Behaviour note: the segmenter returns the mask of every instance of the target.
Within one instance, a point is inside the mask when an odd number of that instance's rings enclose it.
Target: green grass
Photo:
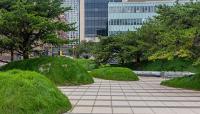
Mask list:
[[[161,82],[161,85],[163,85],[171,87],[180,88],[189,89],[196,90],[200,90],[200,75],[198,75],[200,74],[189,77],[182,77],[176,78],[169,80],[168,80]]]
[[[44,76],[38,73],[29,71],[11,70],[12,71],[4,72],[0,72],[0,113],[3,114],[60,114],[67,111],[71,109],[71,105],[67,97],[61,93],[51,81]]]
[[[64,57],[40,57],[42,58],[37,58],[26,60],[12,62],[0,68],[3,71],[14,69],[26,70],[35,71],[40,73],[44,75],[56,84],[61,85],[73,85],[90,84],[94,82],[94,80],[93,79],[85,69],[72,59]]]
[[[94,69],[98,68],[98,66],[95,62],[95,61],[88,59],[77,59],[74,61],[78,61],[76,62],[88,71],[94,70]]]
[[[135,73],[131,70],[127,68],[115,67],[104,67],[106,68],[102,68],[91,71],[90,73],[93,77],[103,79],[110,80],[125,81],[135,81],[139,80],[139,79]]]

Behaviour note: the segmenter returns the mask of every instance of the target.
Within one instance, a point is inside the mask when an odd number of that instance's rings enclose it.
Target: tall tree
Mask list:
[[[65,32],[74,30],[73,25],[71,24],[59,21],[59,16],[70,9],[71,8],[67,8],[61,7],[62,3],[62,0],[1,0],[0,3],[0,34],[5,36],[11,39],[12,40],[13,38],[17,38],[16,42],[18,46],[16,51],[23,55],[23,59],[28,59],[30,53],[34,48],[43,46],[46,43],[57,45],[64,43],[66,43],[66,41],[59,38],[57,34],[58,31],[65,31]]]

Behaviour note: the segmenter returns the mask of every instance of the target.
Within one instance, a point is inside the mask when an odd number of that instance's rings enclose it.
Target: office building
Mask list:
[[[124,2],[110,2],[108,5],[108,35],[112,35],[121,33],[129,31],[135,31],[143,25],[143,23],[154,16],[156,16],[156,6],[161,5],[167,5],[171,6],[175,4],[177,2],[174,0],[162,1],[142,0],[124,0]],[[183,3],[190,2],[190,0],[181,0],[178,2]]]
[[[108,34],[108,3],[111,2],[120,2],[123,0],[81,0],[81,18],[81,26],[84,26],[82,27],[81,28],[81,40],[92,41],[96,41],[97,37],[100,36],[107,36]]]

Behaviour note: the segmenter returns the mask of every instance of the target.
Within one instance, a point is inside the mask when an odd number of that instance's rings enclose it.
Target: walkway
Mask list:
[[[68,96],[72,103],[73,107],[72,111],[65,114],[200,114],[200,92],[195,91],[178,89],[165,87],[158,84],[164,79],[153,77],[140,77],[140,82],[127,82],[111,81],[95,79],[95,83],[91,85],[78,86],[72,87],[60,87],[61,90]]]

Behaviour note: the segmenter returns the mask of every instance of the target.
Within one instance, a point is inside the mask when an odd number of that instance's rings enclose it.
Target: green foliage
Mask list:
[[[94,50],[95,50],[97,43],[96,42],[92,42],[88,41],[90,42],[83,41],[76,47],[75,52],[76,50],[76,56],[78,57],[82,57],[86,59],[89,59],[92,55]]]
[[[164,81],[160,84],[163,85],[171,87],[182,88],[196,90],[200,90],[200,76],[199,74],[194,76],[189,77],[185,77],[175,78],[170,80]]]
[[[125,81],[135,81],[139,80],[139,79],[135,73],[131,70],[127,68],[117,67],[104,67],[106,68],[102,68],[91,71],[90,73],[93,77],[103,79],[110,80]]]
[[[175,59],[171,60],[160,60],[150,61],[142,62],[140,67],[137,66],[133,69],[138,69],[146,71],[188,71],[198,73],[200,69],[200,68],[199,64],[198,66],[194,66],[193,63],[193,61],[191,60],[185,59],[187,60],[183,59]]]
[[[199,30],[200,23],[200,12],[199,14],[200,6],[200,2],[195,2],[197,3],[188,3],[184,5],[180,4],[178,4],[172,7],[173,6],[160,6],[158,12],[159,15],[155,17],[154,21],[158,25],[157,27],[162,29],[158,30],[153,28],[153,31],[158,33],[155,37],[160,37],[155,44],[156,48],[153,49],[154,53],[148,58],[152,60],[159,59],[166,59],[170,60],[178,57],[179,58],[187,58],[196,59],[200,56],[199,53],[199,49],[200,29]]]
[[[114,36],[106,37],[102,37],[98,46],[95,51],[95,55],[94,53],[97,62],[100,63],[105,63],[105,64],[113,60],[117,60],[120,64],[123,64],[135,61],[138,62],[140,62],[140,59],[145,56],[143,56],[143,53],[145,50],[144,46],[145,44],[138,36],[135,32],[128,32],[126,33]]]
[[[58,31],[65,31],[65,32],[73,30],[72,24],[68,24],[64,22],[62,22],[59,18],[60,15],[69,10],[69,8],[67,8],[61,7],[63,1],[59,0],[1,0],[0,3],[0,35],[6,36],[8,38],[13,42],[11,43],[17,44],[14,48],[17,53],[22,54],[25,59],[29,58],[29,53],[33,51],[36,47],[40,47],[46,44],[60,45],[61,44],[66,43],[66,41],[60,39],[58,35]]]
[[[40,73],[44,75],[52,81],[57,84],[62,85],[64,84],[69,85],[73,85],[88,84],[93,83],[93,79],[92,78],[84,68],[83,68],[73,60],[69,58],[63,57],[40,57],[42,58],[37,58],[26,60],[12,62],[2,67],[1,70],[5,70],[16,69],[26,70],[35,71]]]
[[[88,71],[94,70],[94,69],[98,68],[98,66],[95,62],[95,61],[88,59],[76,59],[75,61],[84,68]]]
[[[57,88],[54,84],[44,76],[40,74],[35,72],[26,71],[14,70],[10,70],[12,71],[4,72],[0,72],[0,110],[1,114],[60,114],[65,112],[71,109],[71,105],[67,97],[60,91]]]
[[[4,36],[0,36],[0,52],[3,52],[11,49],[12,47],[12,45],[14,45],[11,39],[8,38]]]

